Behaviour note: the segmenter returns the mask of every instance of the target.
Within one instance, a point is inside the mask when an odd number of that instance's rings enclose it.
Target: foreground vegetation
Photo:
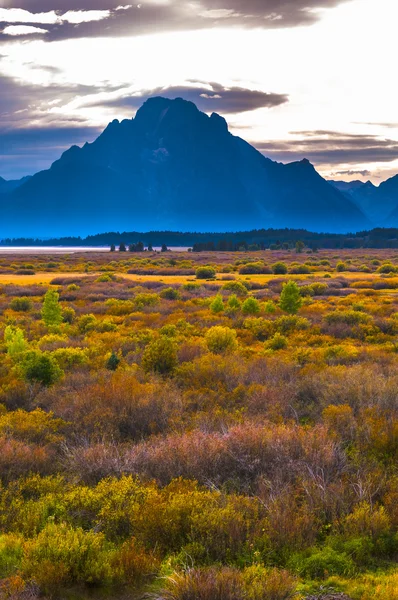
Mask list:
[[[322,251],[311,253],[300,247],[296,251],[212,253],[118,253],[59,256],[0,256],[0,597],[21,600],[40,598],[136,598],[146,594],[170,600],[268,600],[309,599],[396,600],[398,596],[398,401],[398,257],[389,250]]]

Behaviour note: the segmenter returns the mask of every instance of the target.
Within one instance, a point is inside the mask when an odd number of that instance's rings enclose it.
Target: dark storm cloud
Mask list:
[[[322,131],[312,132],[295,132],[296,136],[299,133],[307,135],[303,139],[288,141],[272,141],[255,144],[258,150],[271,159],[283,162],[290,162],[306,158],[315,164],[354,164],[368,162],[389,162],[398,159],[398,141],[369,135],[344,134],[340,132]]]
[[[122,10],[117,10],[124,2],[116,0],[10,0],[5,2],[5,8],[21,8],[35,14],[55,10],[59,16],[70,10],[110,10],[108,18],[102,20],[77,24],[70,23],[44,24],[40,26],[47,30],[47,34],[42,34],[44,39],[49,40],[96,36],[122,36],[155,32],[197,29],[215,26],[233,26],[275,28],[309,25],[319,20],[315,9],[334,7],[350,0],[200,0],[190,3],[185,0],[171,0],[167,3],[158,3],[154,0],[138,2],[134,1],[130,7],[127,0],[124,4],[129,8]],[[20,37],[0,34],[0,39],[17,39]],[[27,25],[31,24],[40,27],[35,23],[29,23],[25,21]]]
[[[246,112],[261,108],[272,108],[288,102],[288,96],[284,94],[269,93],[237,87],[227,88],[217,83],[210,83],[207,88],[204,86],[200,88],[188,86],[179,86],[163,88],[157,88],[153,90],[141,92],[140,94],[123,96],[113,100],[99,103],[95,102],[96,105],[127,109],[136,110],[148,99],[155,96],[160,96],[172,99],[179,97],[192,102],[201,110],[205,112],[220,112],[225,114]]]

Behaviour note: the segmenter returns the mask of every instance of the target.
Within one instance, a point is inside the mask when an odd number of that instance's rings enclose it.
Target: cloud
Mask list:
[[[226,87],[214,82],[207,84],[200,82],[190,82],[194,83],[202,83],[201,87],[186,86],[174,86],[143,91],[135,94],[125,94],[113,99],[93,104],[97,106],[137,110],[149,97],[160,96],[172,99],[181,97],[196,104],[199,109],[205,112],[220,112],[224,114],[242,113],[262,108],[272,108],[288,102],[288,96],[284,94],[270,93],[238,87]]]
[[[0,154],[1,176],[8,178],[16,178],[48,167],[66,149],[73,144],[80,144],[95,138],[102,128],[91,127],[84,118],[77,116],[66,116],[52,111],[53,107],[67,103],[78,97],[116,89],[109,84],[102,83],[97,86],[61,85],[36,86],[21,82],[10,77],[0,75]]]
[[[120,0],[2,0],[6,7],[1,9],[0,21],[9,24],[16,21],[18,11],[27,13],[22,15],[25,23],[33,24],[36,18],[49,19],[49,31],[48,40],[95,36],[125,36],[155,32],[198,29],[216,26],[234,26],[258,28],[270,28],[293,27],[314,24],[319,18],[319,10],[333,7],[352,0],[278,0],[198,0],[194,3],[183,0],[144,0],[140,3],[120,5]],[[32,21],[27,21],[30,13]],[[56,12],[57,19],[53,20]]]
[[[390,162],[398,159],[398,141],[373,135],[348,134],[337,132],[319,130],[321,131],[295,132],[295,135],[306,135],[302,139],[294,140],[269,141],[255,144],[262,153],[272,159],[283,162],[289,162],[307,158],[316,165],[322,164],[326,165],[341,164],[358,164],[374,162]]]
[[[364,169],[366,170],[344,170],[335,172],[330,175],[335,176],[351,176],[360,175],[364,177],[368,177],[372,176],[372,175],[371,171]]]
[[[3,29],[1,33],[5,35],[14,36],[26,36],[42,34],[46,34],[48,30],[41,28],[37,27],[28,25],[9,25]]]
[[[21,128],[4,132],[0,130],[0,152],[1,176],[7,179],[17,179],[29,174],[33,174],[50,166],[53,161],[72,145],[80,145],[88,141],[94,140],[100,133],[100,128],[82,126],[49,127]]]

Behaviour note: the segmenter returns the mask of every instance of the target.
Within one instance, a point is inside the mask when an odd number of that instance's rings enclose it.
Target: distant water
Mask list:
[[[67,254],[82,253],[99,252],[103,253],[110,252],[110,247],[77,247],[48,246],[14,247],[0,246],[0,255],[5,254],[25,254],[29,255],[46,254]],[[183,252],[188,250],[188,247],[170,247],[170,250],[176,252]],[[162,247],[154,247],[154,251],[160,251]]]

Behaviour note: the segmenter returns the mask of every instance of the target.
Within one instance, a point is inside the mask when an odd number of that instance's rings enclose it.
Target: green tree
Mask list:
[[[120,360],[114,351],[112,353],[108,360],[106,364],[106,368],[111,371],[116,371],[120,363]]]
[[[248,297],[245,301],[242,306],[242,310],[243,314],[248,315],[255,315],[259,313],[260,313],[260,304],[258,300],[252,297]]]
[[[44,299],[41,313],[44,323],[48,326],[58,326],[63,322],[62,312],[61,308],[59,304],[59,295],[57,291],[53,289],[49,289],[45,295]]]
[[[27,344],[25,340],[23,331],[19,328],[11,326],[7,326],[4,332],[4,339],[9,356],[14,360],[24,352],[25,352],[27,348]]]
[[[302,253],[302,252],[305,247],[305,246],[304,242],[300,241],[297,241],[295,246],[296,248],[296,253]]]
[[[111,244],[110,248],[110,252],[115,252],[116,249],[115,244]]]
[[[235,310],[239,310],[241,306],[241,304],[239,300],[235,294],[233,294],[229,297],[228,302],[228,307],[231,309]]]
[[[163,375],[171,373],[176,367],[178,363],[176,343],[173,340],[165,336],[161,336],[161,337],[151,342],[146,348],[142,357],[142,366],[145,372],[154,372]]]
[[[296,314],[301,306],[303,301],[300,292],[298,285],[294,281],[290,281],[284,284],[282,290],[279,304],[281,309],[286,312],[290,314]]]
[[[210,305],[210,309],[212,313],[217,314],[223,311],[224,311],[224,305],[222,297],[219,293],[214,299]]]
[[[119,246],[119,252],[126,252],[127,250],[125,243],[121,242]]]

